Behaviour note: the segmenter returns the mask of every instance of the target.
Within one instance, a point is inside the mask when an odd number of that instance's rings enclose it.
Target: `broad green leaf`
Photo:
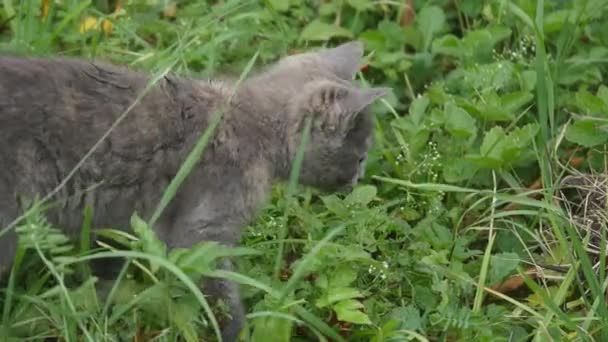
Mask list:
[[[131,225],[135,234],[140,238],[137,244],[142,251],[147,253],[161,257],[166,257],[166,246],[156,235],[153,230],[149,227],[147,223],[138,216],[137,213],[134,213],[131,218]],[[159,266],[155,263],[151,263],[151,270],[154,274],[158,270]]]
[[[534,97],[531,93],[520,91],[512,92],[501,96],[502,108],[506,111],[512,113],[512,116],[515,116],[515,112],[516,112],[529,103]]]
[[[495,25],[488,28],[487,29],[490,33],[492,37],[493,44],[496,44],[510,37],[512,33],[512,30],[508,27],[499,25]]]
[[[339,8],[339,4],[336,2],[327,2],[323,3],[319,6],[318,11],[321,16],[330,16],[335,15]],[[279,1],[281,0],[276,0]]]
[[[81,285],[76,289],[71,291],[71,296],[75,306],[79,311],[79,312],[92,314],[96,313],[99,308],[99,301],[95,285],[96,285],[98,279],[95,277],[90,277]]]
[[[372,324],[372,323],[368,316],[363,312],[359,310],[363,308],[363,305],[359,301],[353,300],[344,300],[334,305],[333,308],[336,313],[338,320],[345,322],[348,322],[356,324]]]
[[[338,250],[338,255],[336,256],[345,261],[355,260],[359,260],[363,259],[368,260],[372,257],[365,250],[364,248],[358,245],[348,245],[344,246],[340,246]]]
[[[267,0],[269,5],[275,10],[280,12],[284,12],[288,10],[290,6],[290,0]]]
[[[521,73],[521,86],[522,90],[530,92],[534,90],[536,86],[537,78],[536,72],[532,70],[526,70]]]
[[[464,13],[466,15],[472,17],[479,15],[485,3],[477,0],[463,0],[459,2],[459,4],[458,9]]]
[[[214,270],[215,263],[218,259],[226,257],[232,257],[250,255],[257,255],[262,252],[251,248],[241,247],[230,247],[222,245],[214,241],[202,241],[187,249],[179,248],[173,249],[169,255],[169,260],[176,264],[176,265],[187,273],[195,272],[197,274],[202,274]]]
[[[548,13],[547,14],[544,19],[544,23],[543,28],[546,33],[551,33],[560,31],[564,25],[569,19],[572,15],[573,18],[577,16],[571,14],[575,11],[569,10],[556,10]]]
[[[431,245],[438,250],[447,248],[453,244],[453,236],[451,231],[445,226],[439,223],[433,221],[429,218],[421,221],[416,225],[414,229],[419,231],[422,239],[427,242]]]
[[[516,269],[519,264],[520,258],[516,253],[499,253],[491,256],[490,266],[489,273],[489,280],[491,284],[501,281],[507,276],[511,274]]]
[[[293,324],[290,320],[280,317],[268,316],[266,317],[258,317],[253,320],[253,327],[252,342],[263,342],[268,341],[270,336],[272,336],[271,340],[279,342],[290,342]]]
[[[358,186],[346,197],[345,202],[349,204],[356,204],[364,206],[368,204],[376,197],[377,191],[376,187],[372,185],[361,185],[363,186]]]
[[[418,22],[418,27],[421,32],[423,36],[423,42],[424,50],[428,50],[430,46],[433,36],[440,31],[443,27],[446,21],[445,13],[440,7],[436,6],[429,6],[423,8],[420,12],[416,18],[417,24]]]
[[[172,322],[176,325],[187,342],[196,342],[200,340],[199,338],[194,319],[197,315],[199,307],[191,304],[196,304],[196,298],[191,294],[190,294],[181,298],[174,304],[170,306],[171,310],[169,317]]]
[[[463,54],[463,49],[461,41],[457,37],[452,34],[448,34],[446,35],[434,40],[432,44],[432,52],[435,54],[440,54],[454,57],[461,58]]]
[[[409,116],[412,122],[416,126],[420,126],[424,117],[424,115],[430,103],[429,98],[425,95],[417,98],[413,100],[409,108]]]
[[[345,203],[339,198],[335,195],[330,195],[326,196],[320,197],[326,207],[330,211],[339,216],[344,216],[348,215],[348,210],[346,207]]]
[[[477,169],[475,165],[468,160],[463,158],[458,158],[454,159],[447,159],[443,165],[443,177],[447,183],[457,183],[468,179],[474,175]]]
[[[599,86],[597,93],[597,97],[601,99],[604,103],[604,104],[608,104],[608,87],[607,87],[603,84]],[[606,113],[607,114],[608,116],[608,113]]]
[[[445,105],[445,125],[448,132],[455,136],[468,138],[475,135],[477,131],[476,122],[474,118],[472,117],[463,109],[451,102],[450,102]]]
[[[348,287],[351,283],[355,281],[357,277],[357,273],[355,269],[346,263],[342,263],[336,270],[327,274],[320,274],[315,282],[317,287],[326,289],[330,287]]]
[[[531,123],[514,129],[508,136],[508,143],[515,146],[522,148],[529,146],[530,142],[534,139],[540,128],[538,124],[535,123]]]
[[[608,140],[608,132],[599,129],[599,123],[593,120],[579,120],[568,126],[566,130],[565,137],[568,141],[587,147],[591,147],[606,143]]]
[[[359,11],[363,11],[374,8],[374,4],[372,0],[347,0],[347,3],[352,7]]]
[[[357,276],[357,272],[353,268],[346,264],[344,264],[331,274],[329,281],[329,285],[332,287],[346,287],[351,284],[356,280]]]
[[[577,105],[582,109],[586,111],[587,114],[602,114],[602,116],[608,116],[608,107],[606,103],[600,98],[596,96],[585,90],[580,90],[582,91],[577,92],[575,96]]]
[[[480,154],[484,156],[495,157],[498,159],[502,159],[500,157],[504,148],[505,141],[506,135],[503,128],[499,126],[495,126],[486,133],[483,140],[482,144],[480,148]]]
[[[502,127],[497,126],[488,131],[484,137],[480,150],[480,155],[473,154],[467,155],[467,159],[471,160],[481,167],[490,168],[498,168],[502,167],[506,164],[511,164],[517,162],[523,152],[529,145],[538,132],[539,128],[537,124],[529,124],[515,129],[508,136]]]
[[[346,29],[332,24],[328,24],[321,21],[317,19],[309,23],[302,31],[300,35],[300,40],[325,41],[335,37],[339,37],[352,38],[353,36],[352,32]]]
[[[366,47],[372,50],[382,50],[385,48],[386,40],[384,35],[378,30],[366,30],[360,34],[358,38],[364,43]]]
[[[411,156],[415,156],[424,150],[431,132],[429,128],[427,128],[423,125],[418,126],[414,124],[412,120],[408,115],[404,117],[400,117],[392,121],[391,124],[395,129],[395,133],[403,138],[403,141],[407,142]]]
[[[413,305],[406,305],[408,306],[395,308],[391,311],[390,316],[394,319],[399,322],[399,329],[416,330],[422,330],[422,320],[419,309],[418,309]]]
[[[490,121],[495,121],[499,122],[512,121],[514,118],[514,112],[508,111],[504,108],[500,106],[491,104],[479,104],[478,109],[479,107],[479,115],[484,119]],[[470,108],[466,108],[467,110]]]
[[[473,154],[466,155],[466,159],[469,160],[474,163],[478,166],[483,168],[492,169],[498,169],[502,167],[504,163],[503,163],[502,159],[497,158],[495,157],[485,156]]]
[[[316,306],[320,308],[325,307],[334,303],[348,299],[359,298],[363,296],[359,290],[355,288],[347,287],[330,287],[324,295],[315,302]]]
[[[468,55],[475,58],[477,60],[485,58],[490,57],[494,43],[494,39],[491,32],[486,29],[481,29],[477,30],[468,31],[462,40],[462,45],[466,50]]]
[[[387,46],[393,49],[397,49],[407,42],[406,36],[402,27],[394,21],[390,20],[382,20],[378,25],[378,30],[383,36]]]

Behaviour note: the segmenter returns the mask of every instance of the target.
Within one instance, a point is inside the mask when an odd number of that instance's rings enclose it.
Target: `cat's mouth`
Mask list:
[[[351,193],[354,188],[354,184],[351,183],[338,188],[336,191],[338,193],[343,194],[345,195]]]
[[[337,192],[346,194],[350,193],[363,177],[363,172],[359,171],[353,176],[353,177],[350,182],[340,187],[336,190]]]

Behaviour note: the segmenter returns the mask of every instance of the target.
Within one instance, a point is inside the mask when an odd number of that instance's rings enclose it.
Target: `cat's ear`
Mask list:
[[[339,130],[345,132],[350,129],[358,114],[377,99],[386,95],[390,92],[390,88],[360,88],[350,87],[339,84],[324,82],[314,87],[308,96],[309,111],[315,114],[315,121],[316,125],[329,130]]]
[[[345,80],[353,80],[360,67],[360,62],[363,56],[363,44],[358,41],[350,41],[352,42],[345,43],[334,48],[325,50],[319,52],[319,55],[322,59],[331,69],[337,76]]]

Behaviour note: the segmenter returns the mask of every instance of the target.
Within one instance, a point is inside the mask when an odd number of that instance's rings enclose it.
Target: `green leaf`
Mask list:
[[[444,164],[443,171],[443,177],[447,183],[456,183],[467,180],[475,174],[477,167],[469,160],[461,158],[456,158],[454,159],[447,159]]]
[[[436,6],[429,6],[423,8],[418,15],[416,19],[418,27],[421,32],[423,36],[424,45],[424,50],[428,50],[430,46],[433,36],[441,30],[445,24],[446,18],[444,11],[440,7]]]
[[[591,120],[579,120],[568,126],[566,130],[565,137],[568,141],[587,147],[591,147],[606,143],[608,140],[608,132],[604,131],[600,129],[597,121]]]
[[[477,0],[464,0],[459,2],[458,9],[464,13],[462,14],[464,14],[470,17],[474,17],[479,15],[482,10],[484,6],[484,2],[481,2]]]
[[[372,324],[372,323],[368,316],[363,312],[359,310],[363,308],[363,305],[359,301],[353,300],[346,300],[338,303],[333,306],[335,312],[339,321],[348,322],[356,324]]]
[[[502,108],[506,111],[514,115],[516,111],[520,110],[523,106],[527,105],[534,97],[531,93],[522,91],[518,91],[516,92],[512,92],[501,96],[501,100]]]
[[[503,128],[499,126],[495,126],[486,133],[483,140],[480,150],[481,155],[486,156],[494,156],[499,157],[502,151],[506,136]]]
[[[321,197],[321,199],[328,210],[339,216],[344,216],[348,215],[348,210],[346,207],[345,203],[339,198],[335,195],[328,195],[330,196],[325,196]]]
[[[309,23],[302,31],[300,36],[300,40],[325,41],[335,37],[339,37],[352,38],[353,36],[352,32],[346,29],[332,24],[328,24],[321,21],[317,19]]]
[[[268,4],[275,10],[279,12],[285,12],[289,9],[290,5],[290,0],[267,0]]]
[[[98,279],[95,277],[90,277],[81,285],[76,289],[71,291],[70,296],[71,296],[75,306],[81,314],[88,313],[92,314],[96,313],[99,308],[99,301],[95,285]]]
[[[509,27],[498,25],[493,25],[486,29],[491,33],[492,39],[494,45],[510,37],[512,33],[512,31]]]
[[[347,0],[347,3],[352,7],[359,11],[364,11],[373,8],[374,4],[371,0]]]
[[[267,317],[258,317],[253,320],[253,327],[252,342],[263,342],[268,341],[269,336],[272,336],[272,341],[283,342],[289,342],[291,339],[291,332],[293,324],[290,320],[280,317],[269,316]]]
[[[581,90],[576,93],[575,97],[577,105],[582,109],[586,111],[587,114],[604,114],[601,116],[608,116],[608,107],[604,101],[600,98],[596,96],[585,90]]]
[[[419,310],[413,305],[407,305],[409,306],[395,308],[391,311],[390,316],[394,319],[400,323],[398,329],[412,330],[413,331],[418,330],[422,330],[422,319]]]
[[[529,124],[522,127],[515,129],[511,134],[507,135],[502,127],[498,126],[494,127],[489,131],[485,135],[481,146],[479,155],[468,155],[467,159],[473,161],[480,166],[488,168],[498,168],[502,167],[506,164],[511,164],[517,161],[538,132],[539,128],[537,124]]]
[[[511,274],[516,269],[519,264],[520,257],[515,253],[499,253],[491,256],[489,274],[489,279],[490,283],[495,283],[503,280],[507,276]]]
[[[372,50],[383,50],[386,44],[386,40],[383,34],[378,30],[366,30],[360,34],[358,38],[365,44],[365,46]]]
[[[539,130],[539,125],[535,123],[531,123],[526,125],[516,128],[509,134],[509,138],[508,143],[523,149],[526,148],[535,137]]]
[[[382,20],[378,25],[378,30],[383,36],[384,40],[389,47],[399,50],[402,45],[406,43],[407,39],[403,29],[399,24],[394,21],[390,20]],[[384,50],[389,50],[388,48]]]
[[[375,186],[371,185],[361,185],[363,186],[358,186],[346,197],[345,202],[348,204],[356,204],[364,206],[368,205],[377,195],[377,190]]]
[[[190,294],[181,298],[175,303],[169,306],[171,308],[169,318],[176,325],[187,342],[196,342],[200,340],[194,322],[195,324],[194,318],[197,316],[198,310],[196,303],[196,298],[191,294]]]
[[[332,275],[329,281],[330,285],[334,287],[341,286],[347,286],[354,282],[357,278],[357,271],[351,267],[346,265],[343,265],[337,269]]]
[[[414,125],[418,128],[422,122],[425,113],[430,103],[429,99],[426,95],[415,98],[409,108],[409,117]]]
[[[324,295],[315,302],[316,306],[320,308],[325,307],[334,303],[348,299],[359,298],[363,296],[359,290],[355,288],[347,287],[330,287]]]
[[[480,29],[478,30],[474,30],[468,31],[462,40],[462,44],[468,56],[472,57],[472,61],[491,61],[492,55],[492,51],[494,44],[494,38],[489,30],[485,29]]]
[[[446,35],[434,40],[432,46],[432,52],[435,54],[440,54],[454,57],[461,58],[463,54],[463,49],[461,41],[455,36],[451,34]]]
[[[218,259],[226,257],[231,257],[251,255],[258,255],[262,252],[251,248],[241,247],[229,247],[218,243],[214,241],[201,241],[188,249],[180,248],[173,249],[169,255],[169,260],[175,264],[186,273],[204,274],[215,269],[215,263]]]
[[[599,86],[597,93],[597,97],[601,99],[604,103],[604,104],[608,104],[608,87],[607,87],[603,84]]]
[[[521,73],[521,83],[522,90],[528,91],[529,92],[535,89],[537,80],[537,76],[535,71],[531,70],[526,70]]]
[[[502,107],[497,105],[491,104],[483,104],[479,103],[478,105],[479,111],[477,112],[481,118],[485,120],[492,121],[512,121],[514,118],[513,112],[507,111]],[[469,110],[468,106],[466,109]]]
[[[474,118],[469,115],[465,110],[457,106],[454,103],[450,102],[445,105],[445,123],[447,131],[451,133],[452,135],[460,137],[470,137],[475,135],[477,131],[476,122]]]
[[[544,23],[543,28],[546,34],[560,31],[565,24],[566,24],[570,17],[572,15],[572,17],[576,17],[576,14],[573,15],[574,11],[570,10],[557,10],[547,13],[544,19]]]
[[[166,246],[156,235],[153,230],[149,227],[147,223],[138,216],[137,213],[134,213],[131,218],[131,225],[135,234],[139,237],[139,241],[135,244],[139,247],[139,249],[144,252],[161,257],[166,257]],[[159,266],[155,263],[151,263],[151,270],[154,274],[157,271]]]

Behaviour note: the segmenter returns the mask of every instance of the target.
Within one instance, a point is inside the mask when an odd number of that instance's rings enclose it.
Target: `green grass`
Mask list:
[[[222,312],[212,308],[194,280],[201,275],[230,279],[241,284],[248,310],[245,340],[258,341],[344,340],[349,341],[608,341],[606,233],[602,228],[597,252],[590,254],[590,236],[573,224],[568,213],[557,201],[561,179],[575,170],[585,173],[604,173],[606,162],[608,87],[602,85],[607,74],[608,4],[605,0],[572,0],[414,1],[415,19],[405,24],[401,19],[408,1],[219,1],[123,1],[119,11],[114,0],[81,1],[3,0],[0,4],[0,50],[9,55],[63,55],[105,59],[152,73],[151,86],[169,71],[203,78],[226,73],[245,76],[257,67],[293,52],[355,39],[365,42],[367,66],[358,77],[365,83],[394,88],[393,94],[372,107],[376,117],[376,140],[363,184],[347,195],[326,194],[297,186],[293,181],[273,187],[272,199],[261,215],[245,229],[241,248],[230,249],[203,242],[189,250],[167,251],[149,230],[203,151],[214,126],[201,134],[201,139],[166,192],[155,214],[145,221],[134,215],[130,232],[106,229],[103,233],[132,247],[126,252],[89,244],[91,208],[84,213],[81,241],[70,241],[44,220],[42,201],[34,203],[16,228],[22,238],[13,272],[0,291],[2,310],[0,341],[59,339],[66,341],[215,341]],[[125,264],[117,280],[106,285],[90,275],[88,260],[124,258]],[[233,255],[238,265],[234,273],[215,269],[216,259]],[[513,292],[499,289],[498,283],[520,280]],[[533,278],[525,272],[535,268],[544,272]],[[100,30],[103,19],[111,24],[111,31]],[[81,30],[86,17],[94,28]],[[49,4],[47,16],[41,17],[43,4]],[[541,179],[543,188],[528,188]]]

